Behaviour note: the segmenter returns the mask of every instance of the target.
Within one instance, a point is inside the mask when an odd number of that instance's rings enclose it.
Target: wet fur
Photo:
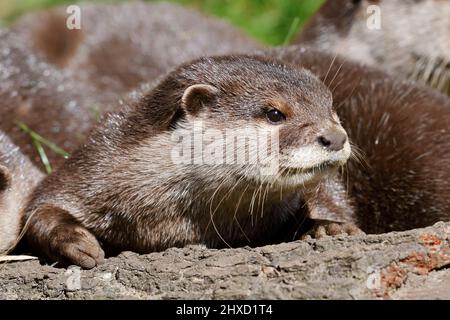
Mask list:
[[[144,90],[141,86],[156,81],[174,66],[203,55],[253,50],[259,46],[230,25],[220,20],[215,20],[176,5],[162,3],[150,4],[136,2],[127,4],[105,5],[82,4],[82,30],[67,30],[65,7],[33,12],[18,19],[11,28],[0,33],[0,70],[3,74],[0,90],[0,108],[2,112],[0,127],[39,168],[43,169],[42,163],[28,135],[18,128],[17,121],[24,122],[34,131],[70,153],[83,141],[101,116],[121,108],[128,100],[132,100],[139,94],[135,92]],[[53,167],[58,168],[64,161],[63,157],[49,151],[47,155]]]
[[[323,79],[333,92],[335,106],[354,143],[361,149],[365,159],[362,164],[352,159],[336,189],[333,182],[326,186],[335,199],[356,206],[357,216],[356,222],[367,232],[378,232],[406,229],[430,224],[439,220],[448,220],[449,209],[445,194],[449,191],[448,182],[448,140],[446,135],[448,126],[448,103],[444,98],[410,82],[394,80],[381,72],[353,64],[331,56],[300,47],[279,50],[275,55],[294,65],[304,65]],[[122,131],[124,118],[121,114],[111,117],[107,125],[84,148],[88,157],[75,152],[75,160],[70,162],[56,175],[46,181],[29,208],[30,212],[42,205],[46,210],[36,215],[28,238],[37,250],[44,250],[43,254],[56,260],[61,258],[58,243],[84,239],[93,248],[96,240],[89,239],[90,232],[80,231],[81,237],[69,239],[57,238],[43,246],[52,234],[49,230],[54,223],[79,228],[80,220],[91,230],[96,229],[100,218],[105,215],[105,209],[84,211],[70,206],[69,200],[93,208],[104,202],[118,210],[110,213],[118,219],[102,227],[111,226],[110,232],[96,232],[103,247],[114,251],[128,248],[141,252],[163,249],[169,246],[204,241],[195,226],[190,221],[169,212],[172,207],[167,207],[168,218],[152,221],[151,228],[156,225],[158,232],[142,238],[128,239],[129,231],[145,226],[146,220],[141,218],[137,223],[127,215],[116,214],[124,209],[143,210],[134,202],[127,202],[130,198],[144,200],[136,193],[143,190],[126,179],[89,179],[101,173],[109,163],[100,163],[94,158],[99,155],[92,146],[101,147],[98,152],[105,152],[118,160],[117,170],[128,170],[128,158],[119,157],[115,152],[133,154],[136,139],[150,132],[138,130],[130,136]],[[252,225],[251,232],[259,232],[251,244],[267,243],[279,238],[284,229],[274,221],[271,225]],[[302,222],[305,204],[300,196],[296,196],[279,209],[290,214],[286,221],[291,221],[292,213],[298,214],[294,230]],[[214,226],[222,231],[224,239],[234,245],[249,244],[239,227],[231,229],[218,223]],[[74,189],[61,190],[61,184],[66,184],[72,176],[83,177],[76,188],[86,188],[87,199],[98,199],[85,204]],[[335,201],[329,206],[313,199],[307,203],[317,203],[323,206],[314,211],[318,216],[333,220],[337,215],[328,209],[334,207]],[[211,224],[211,218],[207,223],[212,247],[226,245]],[[185,194],[184,189],[177,193],[162,182],[160,192],[168,192],[167,196]],[[199,184],[202,188],[217,187],[217,194],[222,194],[230,189],[220,190],[217,180],[209,184]],[[94,266],[102,253],[96,252],[87,265]],[[167,121],[167,113],[151,114],[157,120]],[[116,184],[124,198],[111,196],[110,187],[115,192]],[[119,149],[108,150],[108,143],[114,144],[121,140]],[[85,166],[92,168],[86,176],[78,171]],[[345,198],[341,182],[347,187],[351,198]],[[154,204],[158,203],[165,208],[167,203],[155,197]],[[190,235],[181,239],[173,234]],[[190,201],[184,200],[180,202],[189,207]],[[137,181],[142,182],[142,177],[132,176]],[[90,219],[85,219],[86,212],[90,212]],[[159,64],[164,62],[164,56],[160,56]],[[231,198],[234,204],[240,199]],[[442,128],[437,137],[437,128]],[[431,141],[420,144],[416,141]],[[319,196],[324,194],[319,187]],[[114,74],[110,79],[117,79]],[[131,81],[132,87],[137,82]],[[126,226],[125,232],[120,231]],[[86,262],[74,261],[81,264]]]

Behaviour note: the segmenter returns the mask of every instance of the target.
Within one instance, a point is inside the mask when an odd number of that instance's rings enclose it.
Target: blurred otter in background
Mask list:
[[[0,31],[0,127],[20,149],[34,164],[43,169],[42,160],[33,143],[33,133],[37,134],[69,153],[82,142],[85,136],[96,122],[95,108],[103,99],[99,94],[98,98],[89,86],[73,80],[65,74],[57,70],[34,55],[26,46],[18,35],[8,31]],[[47,156],[52,166],[57,167],[64,161],[64,157],[60,154],[48,151]]]
[[[6,135],[0,131],[0,255],[4,253],[13,247],[21,229],[21,214],[18,213],[24,209],[24,205],[29,197],[28,196],[44,175],[21,153],[18,147],[14,145]]]
[[[380,67],[393,74],[407,78],[420,81],[450,96],[450,1],[432,0],[328,0],[305,27],[295,43],[310,45],[325,52],[340,54],[350,59]],[[376,18],[377,12],[368,7],[372,5],[378,5],[381,22],[380,29],[372,29],[368,27],[368,19]]]
[[[148,3],[134,2],[125,4],[105,5],[81,4],[81,30],[69,30],[66,25],[67,13],[63,7],[28,14],[21,18],[13,25],[12,30],[23,36],[32,48],[33,52],[58,68],[70,73],[76,79],[89,84],[100,90],[102,94],[109,93],[120,95],[137,88],[142,83],[152,81],[177,65],[202,56],[246,52],[259,48],[259,45],[231,25],[216,18],[210,18],[199,13],[170,3]]]

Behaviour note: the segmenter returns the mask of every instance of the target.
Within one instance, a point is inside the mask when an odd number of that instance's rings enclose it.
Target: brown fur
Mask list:
[[[179,64],[206,55],[224,54],[247,51],[260,47],[228,23],[207,17],[201,14],[179,6],[167,3],[152,3],[135,2],[131,3],[110,5],[81,4],[81,30],[68,30],[66,26],[66,15],[65,8],[59,8],[36,12],[25,16],[15,23],[12,30],[25,37],[35,53],[68,72],[77,79],[89,83],[102,92],[115,93],[119,96],[137,87],[144,82],[149,82]]]
[[[269,124],[265,117],[266,107],[273,103],[273,96],[277,95],[290,105],[292,115],[280,128],[280,150],[283,155],[307,145],[322,150],[318,140],[325,125],[339,126],[331,108],[331,97],[326,88],[309,73],[303,70],[293,72],[279,63],[245,56],[205,58],[183,66],[172,72],[155,87],[143,96],[139,103],[122,112],[111,116],[65,164],[60,170],[51,176],[38,188],[27,210],[31,223],[26,236],[31,246],[49,258],[76,263],[88,268],[101,261],[98,243],[91,237],[92,233],[109,253],[124,250],[147,252],[194,243],[201,243],[213,247],[263,244],[282,239],[292,239],[293,234],[278,234],[285,225],[298,229],[302,223],[303,204],[297,191],[307,181],[285,184],[285,178],[271,176],[267,182],[257,173],[258,165],[224,165],[220,166],[196,165],[176,165],[169,157],[174,144],[169,139],[172,132],[190,124],[196,119],[201,119],[216,129],[239,129],[247,123],[273,129],[276,125]],[[258,190],[266,190],[263,198],[255,199]],[[328,159],[342,153],[326,152]],[[317,170],[313,176],[322,176],[322,170]],[[203,85],[191,91],[192,85]],[[288,166],[284,159],[280,165]]]
[[[376,233],[427,226],[441,220],[449,221],[450,203],[450,103],[446,97],[411,82],[392,79],[385,73],[338,58],[301,46],[272,50],[270,55],[294,66],[309,69],[326,83],[332,92],[334,101],[334,106],[350,139],[360,149],[363,159],[360,163],[352,158],[348,163],[343,177],[351,202],[354,204],[357,216],[357,223],[365,232]]]
[[[55,69],[31,53],[17,34],[7,31],[0,32],[0,110],[2,115],[0,119],[0,127],[34,164],[43,169],[42,163],[29,135],[19,128],[18,122],[22,122],[40,135],[70,153],[80,144],[97,120],[95,113],[96,106],[102,103],[102,99],[97,99],[90,87],[72,80],[69,76]],[[47,149],[47,155],[53,167],[57,167],[65,160],[62,156]]]
[[[23,123],[41,136],[69,152],[73,151],[77,145],[81,143],[91,128],[97,121],[91,109],[97,103],[88,87],[72,81],[65,75],[45,63],[28,51],[21,38],[9,31],[0,31],[0,131],[0,157],[0,253],[12,248],[20,231],[24,204],[32,190],[43,177],[44,166],[29,134],[19,128],[19,122]],[[64,160],[63,156],[52,151],[44,146],[46,153],[53,168],[57,168]]]
[[[395,75],[420,81],[449,95],[450,91],[450,2],[439,0],[380,0],[376,1],[364,0],[359,1],[349,0],[328,0],[305,27],[295,43],[306,44],[326,52],[340,54],[350,59],[379,67]],[[380,8],[381,30],[367,28],[367,20],[373,12],[367,12],[369,6],[375,4]]]
[[[42,13],[33,13],[30,24],[21,28],[29,28],[28,32],[34,33],[32,39],[26,39],[32,41],[34,52],[45,57],[48,62],[60,68],[64,68],[76,54],[83,40],[83,33],[77,29],[69,29],[66,27],[66,22],[67,16],[53,11]]]

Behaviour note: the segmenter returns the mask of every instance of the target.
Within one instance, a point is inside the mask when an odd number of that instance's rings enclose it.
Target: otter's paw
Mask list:
[[[50,254],[53,260],[65,265],[74,264],[86,269],[90,269],[102,263],[104,259],[104,253],[97,240],[88,230],[81,226],[75,226],[72,224],[63,224],[56,227],[51,233]]]
[[[360,229],[353,223],[337,223],[333,222],[319,221],[321,222],[316,222],[313,228],[301,237],[302,240],[306,240],[314,238],[317,239],[323,238],[328,236],[345,235],[359,235],[365,233]]]

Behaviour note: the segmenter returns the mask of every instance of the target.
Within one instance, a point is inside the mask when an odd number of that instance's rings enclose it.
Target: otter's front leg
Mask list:
[[[65,265],[75,264],[87,269],[90,269],[103,262],[104,258],[104,252],[95,237],[73,217],[70,213],[63,209],[52,205],[45,205],[36,209],[26,224],[26,230],[25,237],[30,246],[49,260]]]
[[[325,236],[332,236],[341,234],[354,235],[364,233],[357,225],[356,217],[353,206],[342,181],[339,177],[331,177],[321,182],[317,187],[304,192],[303,196],[308,208],[308,217],[314,221],[314,225],[307,233],[302,236],[303,239],[311,238],[321,238]]]

